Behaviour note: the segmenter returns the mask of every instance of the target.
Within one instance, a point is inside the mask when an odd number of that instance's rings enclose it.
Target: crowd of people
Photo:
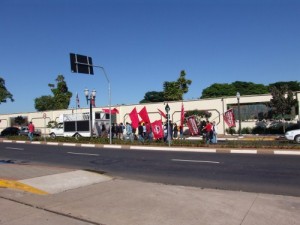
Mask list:
[[[133,128],[130,123],[127,122],[124,126],[123,122],[118,124],[114,123],[112,125],[112,138],[123,140],[128,140],[132,142],[135,140],[137,140],[142,143],[146,141],[152,142],[154,140],[154,136],[152,130],[151,123],[144,123],[140,122],[137,128]],[[199,135],[201,135],[207,144],[218,143],[217,136],[218,132],[217,127],[215,121],[211,122],[207,121],[201,121],[198,127]],[[184,138],[183,133],[183,126],[177,125],[176,123],[172,123],[172,121],[169,121],[162,124],[164,134],[162,138],[158,140],[163,140],[166,142],[170,140],[182,139]],[[107,130],[103,124],[101,132],[103,138],[109,135]]]

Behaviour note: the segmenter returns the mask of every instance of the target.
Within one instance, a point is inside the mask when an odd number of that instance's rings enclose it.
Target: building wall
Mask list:
[[[212,113],[210,120],[215,121],[218,125],[219,134],[224,134],[227,127],[223,119],[223,114],[232,104],[237,105],[237,98],[234,96],[230,97],[209,99],[201,99],[185,101],[168,102],[170,109],[170,120],[171,120],[179,125],[182,103],[184,106],[185,111],[196,110],[206,110]],[[0,131],[7,127],[11,126],[10,119],[19,116],[27,117],[28,121],[32,121],[37,129],[41,129],[42,133],[49,133],[50,129],[46,128],[49,121],[55,121],[59,122],[59,117],[61,114],[65,114],[89,112],[89,108],[61,110],[37,112],[6,114],[0,115]],[[145,105],[148,112],[150,120],[153,121],[161,119],[166,120],[159,115],[158,108],[165,113],[165,107],[167,102],[164,103],[151,103],[143,104],[121,105],[112,106],[111,108],[117,108],[120,113],[116,115],[117,123],[122,123],[130,122],[129,113],[136,107],[138,113]],[[263,102],[269,102],[272,96],[268,94],[269,95],[261,95],[241,96],[239,104]],[[256,121],[242,121],[242,127],[254,127]],[[299,111],[300,113],[300,92],[296,92],[295,95],[298,101]],[[97,107],[92,109],[95,111],[102,111],[103,108],[109,108],[107,107]],[[299,121],[299,114],[297,118]]]

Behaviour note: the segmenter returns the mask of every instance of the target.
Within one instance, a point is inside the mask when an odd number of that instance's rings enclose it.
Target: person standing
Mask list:
[[[213,135],[213,131],[212,128],[213,128],[211,123],[207,120],[206,125],[206,126],[202,129],[206,131],[206,143],[208,144],[212,142]]]
[[[173,131],[174,135],[173,133],[173,138],[176,139],[178,138],[178,127],[176,123],[174,123]]]
[[[33,136],[35,129],[35,127],[31,121],[28,126],[28,136],[31,142],[32,140],[33,142]]]
[[[143,126],[139,121],[138,132],[138,140],[143,143],[144,141],[144,131]]]
[[[213,143],[217,143],[217,136],[218,132],[217,125],[215,121],[213,121],[212,129],[213,131],[213,137],[212,141]]]
[[[182,141],[183,137],[183,126],[181,124],[179,127],[180,138]]]
[[[127,121],[126,124],[126,139],[131,140],[129,141],[133,142],[134,136],[133,137],[133,132],[131,124],[130,125]]]

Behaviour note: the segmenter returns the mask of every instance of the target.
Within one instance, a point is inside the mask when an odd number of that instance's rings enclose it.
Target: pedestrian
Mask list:
[[[101,132],[101,137],[106,138],[107,138],[107,134],[106,127],[104,123],[102,123]]]
[[[28,136],[31,142],[32,140],[33,142],[33,136],[35,129],[35,127],[33,123],[31,121],[28,126]]]
[[[207,119],[206,126],[202,129],[205,130],[206,134],[206,143],[208,144],[212,142],[213,134],[212,125]]]
[[[217,143],[218,142],[217,138],[218,130],[217,125],[215,121],[213,121],[212,127],[213,133],[213,137],[212,141],[213,143]]]
[[[173,138],[176,139],[178,138],[178,127],[176,123],[174,123],[173,130]]]
[[[126,126],[126,139],[131,140],[129,141],[133,142],[134,136],[133,137],[133,132],[131,124],[130,125],[127,121]]]
[[[117,130],[116,125],[114,122],[112,125],[112,131],[111,129],[112,137],[112,138],[116,138],[117,134]]]
[[[144,141],[144,131],[143,126],[139,121],[138,132],[138,140],[143,143]]]
[[[125,131],[123,131],[125,127],[124,128],[123,123],[120,123],[117,127],[117,131],[118,139],[124,140],[123,139],[123,132]]]
[[[181,124],[179,128],[180,137],[181,141],[183,138],[183,126]]]
[[[146,122],[146,139],[150,142],[154,141],[153,140],[153,135],[152,128],[150,123]]]

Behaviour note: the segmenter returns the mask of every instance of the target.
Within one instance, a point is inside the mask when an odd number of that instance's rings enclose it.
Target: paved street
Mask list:
[[[298,197],[257,193],[249,192],[221,190],[206,188],[190,187],[178,185],[169,185],[153,182],[146,182],[118,177],[113,177],[97,173],[66,167],[32,163],[13,163],[3,160],[0,164],[0,204],[0,225],[39,224],[75,224],[120,225],[128,224],[147,225],[159,224],[174,225],[200,225],[222,225],[252,225],[256,224],[273,225],[300,225],[300,198]]]

